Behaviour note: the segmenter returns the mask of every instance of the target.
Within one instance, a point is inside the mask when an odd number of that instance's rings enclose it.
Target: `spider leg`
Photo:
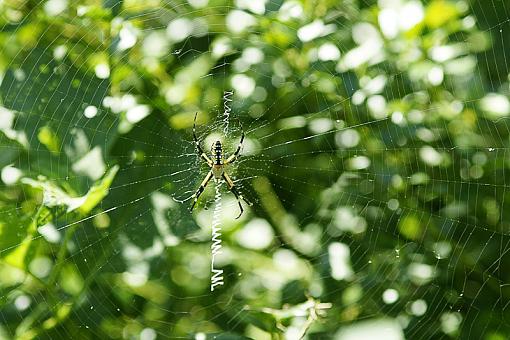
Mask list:
[[[204,191],[208,183],[211,179],[213,175],[212,171],[209,171],[209,172],[206,176],[202,182],[200,186],[192,197],[194,197],[194,200],[190,208],[190,211],[192,211],[200,196]]]
[[[240,212],[238,216],[235,218],[237,219],[241,216],[244,211],[240,201],[241,199],[247,204],[252,207],[252,203],[245,199],[242,194],[240,194],[231,178],[229,177],[227,173],[224,172],[222,176],[226,182],[229,189],[235,196],[238,202],[239,208],[240,208]]]
[[[237,158],[238,157],[241,150],[245,135],[243,130],[242,133],[240,141],[236,150],[225,162],[225,164],[233,163]]]
[[[196,112],[194,120],[193,129],[193,136],[196,147],[199,155],[203,160],[207,162],[207,164],[211,167],[213,166],[213,162],[207,155],[203,150],[198,139],[196,135],[196,121],[198,113],[199,112]]]

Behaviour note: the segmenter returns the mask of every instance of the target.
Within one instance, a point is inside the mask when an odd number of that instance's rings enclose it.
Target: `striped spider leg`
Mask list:
[[[241,199],[247,204],[250,206],[254,205],[249,201],[241,194],[240,194],[231,178],[230,178],[226,172],[222,176],[225,181],[226,181],[228,188],[235,196],[237,200],[240,210],[240,212],[236,219],[240,218],[244,211],[240,200]]]

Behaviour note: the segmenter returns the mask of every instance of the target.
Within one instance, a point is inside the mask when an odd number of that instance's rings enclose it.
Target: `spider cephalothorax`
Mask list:
[[[190,208],[192,211],[200,196],[204,192],[205,188],[211,179],[214,177],[215,181],[217,182],[223,179],[227,184],[228,188],[235,196],[238,202],[240,209],[240,214],[235,218],[239,218],[242,214],[244,210],[240,202],[241,199],[249,205],[253,205],[240,194],[231,178],[225,171],[225,166],[234,162],[238,157],[240,153],[244,139],[244,130],[242,133],[240,142],[235,152],[229,157],[225,159],[224,157],[222,144],[219,140],[212,144],[211,149],[211,153],[212,159],[204,152],[196,135],[196,122],[197,114],[196,112],[193,128],[193,135],[195,144],[200,157],[208,164],[211,169],[206,176],[193,196],[194,200]]]

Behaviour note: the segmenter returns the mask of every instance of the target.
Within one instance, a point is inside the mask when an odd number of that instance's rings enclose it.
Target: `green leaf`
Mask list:
[[[93,185],[84,196],[75,197],[66,192],[55,184],[55,182],[42,178],[36,180],[29,178],[23,178],[21,182],[32,187],[43,191],[43,205],[48,208],[63,207],[61,206],[67,207],[66,213],[72,212],[77,210],[81,215],[86,215],[107,195],[112,182],[119,168],[118,166],[115,166],[109,170],[102,180]]]
[[[84,215],[88,214],[93,208],[103,200],[103,198],[107,196],[109,192],[109,189],[119,169],[118,165],[110,169],[101,181],[92,186],[86,195],[83,204],[79,208],[80,213]]]
[[[18,212],[18,208],[11,206],[0,208],[0,258],[4,257],[16,250],[26,236],[28,227],[31,222],[22,213]]]
[[[426,12],[425,21],[428,26],[432,28],[437,28],[442,26],[456,18],[459,14],[456,4],[448,1],[440,0],[436,0],[431,2],[427,8]]]
[[[212,333],[214,334],[209,334],[207,335],[207,339],[212,340],[250,340],[251,338],[244,336],[232,333]]]
[[[25,269],[26,265],[35,253],[33,248],[30,247],[34,238],[33,236],[37,229],[37,222],[41,220],[40,218],[42,213],[45,212],[46,208],[41,207],[32,219],[25,218],[19,219],[12,218],[7,220],[7,224],[0,222],[0,239],[7,241],[4,248],[4,243],[0,241],[1,252],[0,257],[4,257],[5,262],[13,266],[23,269]],[[18,228],[18,230],[12,230],[12,228]]]
[[[416,216],[412,215],[408,215],[399,220],[398,228],[401,234],[407,238],[411,240],[417,240],[422,233],[422,227],[420,221]]]

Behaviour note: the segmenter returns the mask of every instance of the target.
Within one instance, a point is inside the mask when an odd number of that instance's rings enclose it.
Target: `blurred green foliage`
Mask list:
[[[509,287],[510,214],[508,193],[510,113],[507,49],[510,9],[505,1],[401,0],[137,1],[0,0],[0,338],[39,339],[173,338],[218,339],[335,339],[378,338],[386,334],[388,339],[504,339],[510,334]],[[223,189],[222,256],[225,286],[210,292],[211,230],[214,191],[209,188],[192,215],[180,201],[191,195],[207,172],[196,155],[191,132],[195,112],[199,112],[198,127],[205,151],[222,130],[223,91],[234,90],[230,127],[224,140],[227,152],[234,149],[242,128],[247,136],[239,164],[229,169],[244,193],[256,204],[236,221],[237,206],[231,194]]]

